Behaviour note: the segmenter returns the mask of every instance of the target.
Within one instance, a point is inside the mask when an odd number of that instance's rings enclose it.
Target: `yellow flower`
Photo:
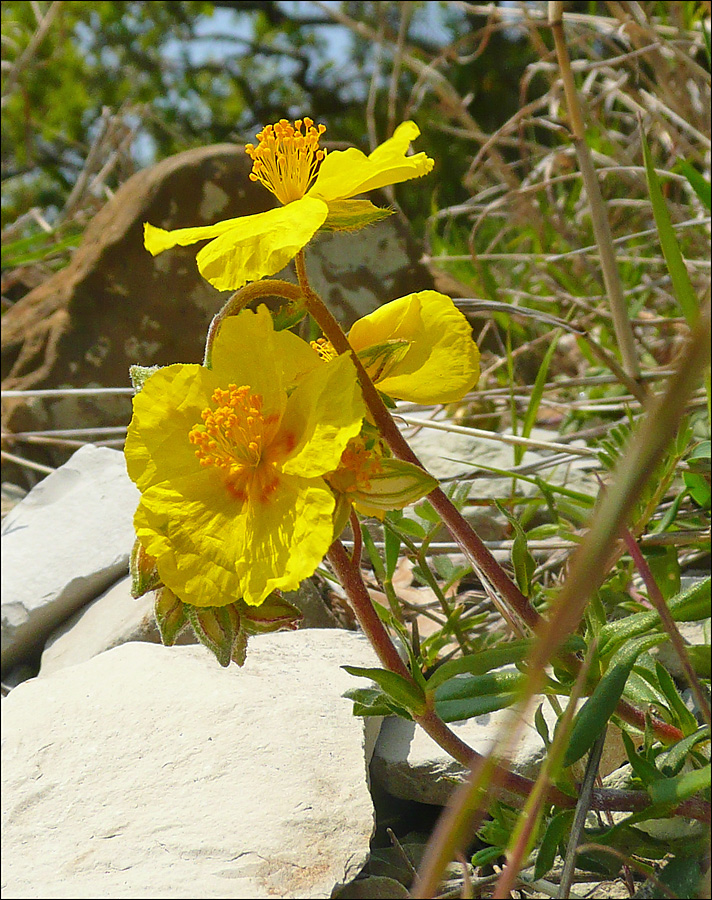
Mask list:
[[[136,396],[125,449],[128,471],[143,495],[134,519],[137,535],[147,554],[155,558],[160,580],[184,602],[196,606],[223,606],[243,598],[246,604],[258,605],[275,589],[292,590],[316,570],[333,539],[334,496],[322,476],[335,469],[350,439],[359,434],[364,408],[354,368],[347,354],[325,367],[307,343],[288,331],[274,332],[269,311],[262,305],[255,314],[248,310],[225,320],[215,341],[211,369],[198,365],[171,365],[152,373]]]
[[[479,377],[479,352],[466,317],[456,308],[451,298],[435,291],[427,290],[400,298],[386,304],[354,323],[348,336],[349,342],[379,390],[392,397],[422,404],[445,403],[459,400],[476,385]],[[329,359],[330,345],[322,339],[315,348],[322,359]]]
[[[401,124],[391,137],[367,156],[355,148],[327,153],[317,148],[319,139],[325,129],[306,118],[291,124],[285,120],[265,128],[258,136],[258,146],[246,145],[246,150],[253,160],[252,180],[259,181],[285,205],[263,213],[227,220],[208,226],[166,231],[146,223],[144,227],[144,244],[153,256],[177,245],[186,246],[204,239],[213,239],[197,253],[198,269],[217,290],[235,290],[247,283],[278,272],[301,250],[325,223],[330,212],[344,210],[343,202],[359,194],[428,174],[434,162],[423,153],[406,156],[410,143],[421,133],[415,123],[408,121]]]

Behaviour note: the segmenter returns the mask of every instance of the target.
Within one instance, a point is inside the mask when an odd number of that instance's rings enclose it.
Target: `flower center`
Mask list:
[[[310,342],[311,346],[318,354],[320,358],[326,362],[329,362],[337,358],[339,355],[329,340],[322,337]]]
[[[263,399],[260,394],[251,394],[249,386],[238,387],[231,383],[226,391],[217,387],[211,398],[216,408],[206,408],[201,413],[203,424],[197,424],[190,430],[189,439],[196,448],[195,454],[203,468],[213,466],[219,470],[229,490],[238,499],[246,501],[250,487],[257,486],[259,498],[263,500],[277,488],[278,474],[266,451],[274,437],[279,417],[275,414],[264,416],[262,411]]]
[[[273,125],[268,125],[257,135],[258,145],[246,144],[245,151],[254,160],[250,180],[260,182],[285,205],[304,196],[316,176],[318,165],[325,156],[327,151],[319,149],[319,139],[326,129],[324,125],[314,126],[313,120],[307,117],[302,120],[296,120],[293,125],[284,119]]]

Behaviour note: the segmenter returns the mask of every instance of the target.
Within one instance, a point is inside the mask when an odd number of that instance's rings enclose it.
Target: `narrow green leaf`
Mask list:
[[[573,724],[568,748],[564,757],[563,766],[568,767],[582,757],[591,747],[599,734],[605,727],[623,693],[629,675],[638,656],[666,638],[660,635],[653,635],[631,641],[624,645],[614,656],[607,671],[593,692],[576,715]]]
[[[656,673],[659,685],[667,700],[667,704],[674,716],[678,725],[686,736],[694,733],[698,728],[698,723],[694,715],[688,710],[679,694],[672,677],[660,663],[656,662]]]
[[[556,329],[552,334],[551,340],[538,371],[522,425],[521,436],[529,438],[536,422],[537,414],[544,391],[550,365],[561,335],[561,329]],[[514,453],[515,465],[519,464],[524,454],[524,447],[517,446]]]
[[[690,771],[669,779],[665,779],[648,786],[648,792],[653,803],[658,804],[672,805],[677,804],[691,797],[700,792],[710,788],[710,764],[702,768]]]
[[[699,315],[699,303],[691,283],[660,186],[646,138],[641,129],[641,140],[649,192],[661,247],[672,282],[675,296],[688,323],[692,328]]]
[[[553,866],[560,845],[570,830],[574,815],[574,810],[566,810],[553,816],[549,821],[540,846],[534,869],[534,880],[538,880],[544,877]]]
[[[460,658],[447,661],[438,667],[427,681],[427,687],[429,691],[434,690],[442,684],[457,675],[465,674],[476,675],[482,675],[493,669],[523,661],[528,653],[531,642],[527,640],[516,641]]]
[[[628,760],[634,773],[640,780],[644,786],[648,785],[662,779],[664,777],[654,764],[637,752],[632,739],[627,732],[623,731],[622,737]]]
[[[712,210],[712,186],[708,180],[691,165],[688,161],[680,160],[675,165],[674,170],[684,175],[687,179],[696,194],[708,211]]]
[[[379,668],[365,668],[345,665],[341,667],[353,676],[369,678],[381,687],[383,691],[399,704],[416,715],[422,715],[426,710],[425,694],[414,683],[395,673]]]

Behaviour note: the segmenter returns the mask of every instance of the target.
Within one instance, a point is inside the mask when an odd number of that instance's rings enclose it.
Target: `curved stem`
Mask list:
[[[270,296],[281,297],[291,302],[302,300],[302,291],[299,285],[281,280],[273,279],[248,284],[237,291],[230,297],[212,319],[207,333],[203,365],[207,368],[211,368],[212,348],[224,318],[237,314],[248,304],[256,299]]]
[[[486,586],[491,586],[490,596],[500,612],[518,634],[526,636],[526,627],[534,631],[544,620],[508,576],[459,511],[439,487],[427,496],[432,505]],[[395,456],[423,468],[422,464],[401,434],[359,358],[351,347],[341,327],[318,295],[311,287],[307,277],[303,250],[295,258],[296,269],[302,296],[308,311],[338,353],[350,353],[356,368],[365,402],[372,416]],[[655,716],[650,716],[650,724],[658,737],[666,743],[673,743],[685,737],[679,729]],[[615,710],[622,719],[644,731],[646,723],[646,715],[622,698]],[[575,673],[580,662],[574,657],[568,656],[560,661]]]
[[[490,596],[506,620],[519,635],[526,634],[525,626],[533,630],[541,620],[538,613],[509,577],[452,502],[440,488],[436,488],[428,498],[474,568],[492,590]],[[309,286],[302,250],[295,258],[297,274],[307,309],[338,353],[350,353],[354,362],[366,404],[374,420],[395,456],[423,468],[422,464],[401,434],[357,355],[352,349],[341,327],[318,295]]]

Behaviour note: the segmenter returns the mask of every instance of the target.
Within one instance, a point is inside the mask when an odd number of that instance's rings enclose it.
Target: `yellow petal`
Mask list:
[[[265,410],[281,412],[284,406],[284,391],[294,383],[300,375],[320,365],[318,356],[308,343],[290,332],[275,332],[271,316],[266,306],[261,304],[257,311],[245,310],[224,320],[215,340],[212,353],[212,370],[224,388],[230,383],[250,386],[252,393],[262,394]]]
[[[376,379],[376,384],[381,391],[396,398],[424,404],[451,402],[460,399],[475,386],[479,377],[479,352],[473,339],[470,325],[448,296],[434,291],[423,291],[395,300],[356,322],[349,333],[349,342],[357,352],[390,340],[409,340],[410,349],[385,370],[382,377]]]
[[[279,488],[265,504],[236,501],[222,484],[186,479],[155,485],[144,493],[134,519],[137,534],[147,552],[157,556],[157,567],[162,581],[186,603],[197,606],[223,606],[242,597],[247,604],[257,605],[275,589],[292,590],[316,570],[332,541],[334,497],[320,479],[308,480],[282,475]]]
[[[144,247],[154,256],[176,246],[187,246],[208,238],[215,238],[237,227],[243,218],[239,217],[222,221],[212,225],[177,229],[168,231],[154,226],[149,223],[144,223]]]
[[[195,447],[187,440],[190,429],[200,422],[200,411],[210,405],[211,394],[220,384],[214,373],[197,364],[175,364],[160,369],[147,379],[142,389],[133,399],[133,416],[128,428],[125,450],[128,474],[142,492],[156,482],[192,474],[201,470],[195,455]]]
[[[368,157],[356,148],[330,152],[321,164],[316,181],[306,196],[319,197],[328,202],[346,199],[362,193],[422,176],[431,171],[434,162],[422,152],[411,156],[406,155],[411,143],[421,132],[413,121],[407,121],[398,126],[392,137],[375,149]]]
[[[273,274],[284,268],[308,242],[325,221],[329,210],[326,203],[314,197],[306,196],[283,207],[276,208],[263,213],[234,220],[235,226],[202,248],[197,256],[198,267],[202,275],[218,290],[236,290],[245,284]]]
[[[354,366],[349,355],[343,355],[328,364],[323,364],[302,379],[288,399],[280,431],[294,435],[297,443],[282,467],[283,471],[311,478],[335,469],[349,440],[359,433],[365,409]]]

